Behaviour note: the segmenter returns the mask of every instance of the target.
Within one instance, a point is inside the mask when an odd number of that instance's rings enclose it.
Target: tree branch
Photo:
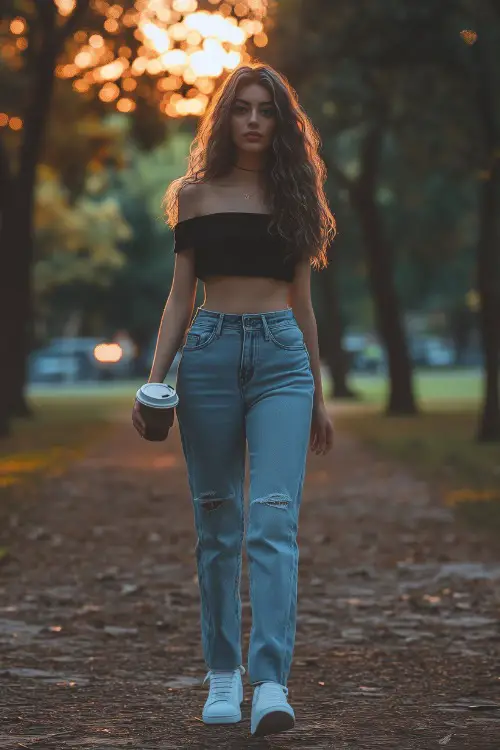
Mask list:
[[[55,19],[57,14],[57,10],[53,0],[36,0],[38,1],[34,4],[39,18],[45,33],[50,33],[53,29],[55,25]]]
[[[5,204],[5,199],[11,188],[11,180],[12,176],[10,163],[7,150],[2,137],[0,137],[0,215]]]
[[[89,8],[90,4],[90,0],[77,0],[76,8],[68,19],[60,28],[58,32],[58,44],[63,45],[64,41],[76,31],[82,20]]]
[[[360,159],[362,166],[362,172],[358,184],[363,184],[371,189],[374,187],[372,183],[378,179],[378,170],[381,153],[381,146],[384,130],[383,122],[379,120],[370,127],[361,144],[360,153]]]
[[[11,202],[14,191],[13,176],[8,153],[3,138],[0,136],[0,229],[9,211],[9,203]],[[6,253],[12,250],[5,246],[2,250]],[[0,256],[2,249],[0,247]]]
[[[3,0],[1,4],[0,11],[0,21],[2,21],[6,18],[10,18],[13,16],[17,15],[14,0]]]

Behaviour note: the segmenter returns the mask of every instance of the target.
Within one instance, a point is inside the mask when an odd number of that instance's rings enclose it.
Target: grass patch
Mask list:
[[[105,389],[76,393],[43,393],[34,395],[29,399],[34,412],[34,417],[15,421],[11,436],[0,441],[0,489],[46,476],[60,475],[73,461],[83,456],[88,444],[101,438],[112,425],[117,414],[131,404],[131,391],[123,389],[109,394]]]
[[[417,387],[422,413],[417,417],[387,417],[382,414],[386,385],[381,378],[359,379],[355,386],[364,393],[363,403],[339,405],[336,424],[382,455],[408,466],[416,475],[433,482],[440,489],[443,502],[456,509],[458,515],[470,523],[482,526],[487,525],[500,530],[500,446],[496,444],[480,444],[476,442],[480,396],[480,379],[478,375],[451,373],[447,376],[417,375]]]
[[[476,370],[448,370],[439,372],[427,371],[416,371],[414,376],[415,390],[417,399],[427,404],[431,401],[456,401],[462,403],[466,402],[474,407],[478,404],[481,397],[482,387],[482,380],[480,372]],[[349,381],[355,391],[359,392],[363,400],[367,402],[382,405],[386,397],[387,389],[387,378],[380,376],[354,375]]]
[[[500,491],[499,445],[476,443],[474,437],[477,426],[477,415],[475,410],[449,410],[442,406],[441,410],[429,410],[416,417],[405,417],[389,418],[369,410],[356,410],[349,414],[340,414],[336,421],[363,441],[387,455],[423,471],[430,478],[444,481],[452,487],[458,489],[469,487],[484,491],[495,487]]]

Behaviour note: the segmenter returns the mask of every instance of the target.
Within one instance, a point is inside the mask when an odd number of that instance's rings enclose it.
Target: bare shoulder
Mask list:
[[[203,197],[205,185],[200,182],[195,183],[188,183],[183,186],[179,192],[178,197],[178,220],[181,221],[200,215],[202,212]]]

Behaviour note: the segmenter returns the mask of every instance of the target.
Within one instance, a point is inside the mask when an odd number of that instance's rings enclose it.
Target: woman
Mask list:
[[[162,383],[181,344],[182,356],[177,373],[178,420],[192,498],[198,539],[196,552],[201,603],[202,643],[210,687],[202,718],[208,725],[241,721],[242,680],[240,576],[244,518],[244,480],[246,443],[249,449],[250,485],[246,545],[249,564],[252,623],[247,672],[254,688],[250,732],[258,736],[284,731],[294,726],[294,712],[287,700],[287,682],[295,639],[298,561],[297,528],[308,445],[317,453],[326,453],[332,446],[333,429],[323,401],[316,324],[310,296],[310,269],[327,267],[327,249],[335,233],[335,223],[324,195],[325,168],[318,154],[319,139],[288,83],[268,65],[242,65],[226,79],[201,124],[191,150],[187,174],[170,185],[165,198],[168,222],[174,230],[176,260],[172,287],[161,322],[150,381]],[[198,278],[205,283],[205,300],[192,319]],[[135,404],[132,420],[142,435],[145,428]]]

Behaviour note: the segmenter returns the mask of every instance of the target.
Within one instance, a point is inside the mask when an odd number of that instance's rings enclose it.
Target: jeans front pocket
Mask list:
[[[282,349],[294,351],[306,350],[304,338],[301,330],[297,323],[293,321],[285,321],[272,326],[268,326],[269,334],[270,338],[276,346]]]
[[[191,351],[204,348],[210,344],[215,338],[217,327],[217,321],[213,322],[212,321],[208,322],[196,320],[188,331],[187,333],[183,351]]]

